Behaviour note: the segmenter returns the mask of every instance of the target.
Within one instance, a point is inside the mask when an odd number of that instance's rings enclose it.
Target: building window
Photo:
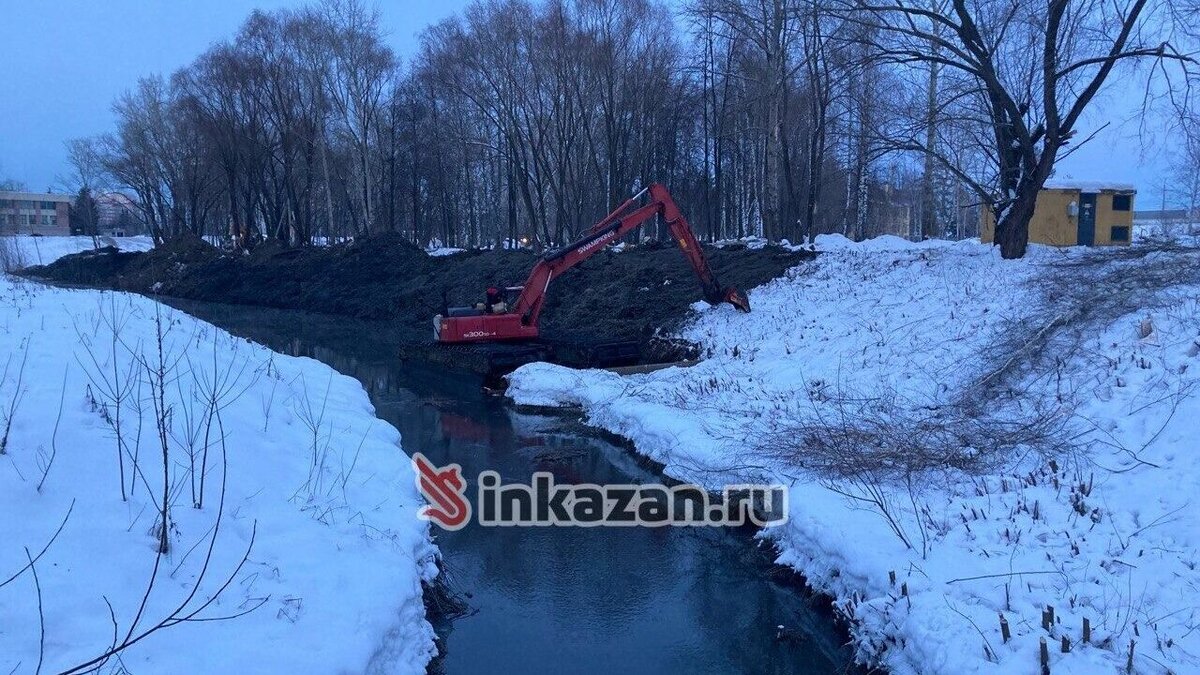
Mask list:
[[[1115,194],[1112,199],[1112,207],[1114,211],[1130,211],[1132,199],[1131,195],[1123,194]]]
[[[57,221],[57,216],[55,215],[53,216],[48,216],[49,224],[51,226],[57,226],[58,222]]]
[[[40,203],[43,210],[56,210],[56,205],[54,202],[44,201]]]
[[[1114,242],[1128,242],[1130,235],[1130,226],[1115,226],[1111,228],[1111,235],[1110,240]]]

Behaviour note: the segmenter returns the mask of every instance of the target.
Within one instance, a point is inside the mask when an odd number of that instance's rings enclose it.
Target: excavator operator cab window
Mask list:
[[[487,289],[483,308],[486,313],[493,314],[502,314],[507,312],[508,304],[506,301],[504,291],[498,287],[492,286]]]

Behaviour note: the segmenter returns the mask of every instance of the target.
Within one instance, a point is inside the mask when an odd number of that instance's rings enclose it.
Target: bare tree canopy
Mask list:
[[[217,44],[171,77],[147,76],[116,102],[118,129],[98,141],[71,142],[76,187],[103,179],[92,175],[97,158],[106,180],[135,193],[146,223],[160,240],[183,235],[214,237],[243,248],[268,239],[290,246],[389,232],[421,245],[436,240],[448,245],[555,244],[571,238],[642,184],[669,183],[703,238],[761,237],[798,241],[829,231],[859,239],[884,233],[913,237],[975,236],[983,207],[995,214],[1003,255],[1022,256],[1035,196],[1061,158],[1078,146],[1082,116],[1117,75],[1188,77],[1195,34],[1167,0],[806,0],[696,0],[679,8],[656,0],[494,0],[472,4],[461,15],[426,29],[413,62],[402,65],[385,42],[377,15],[357,0],[330,0],[306,9],[254,13],[231,40]],[[1178,85],[1153,89],[1186,98]],[[1147,93],[1145,105],[1170,105]]]
[[[1088,138],[1077,138],[1081,117],[1116,73],[1130,73],[1134,65],[1142,65],[1147,73],[1168,76],[1174,71],[1185,82],[1194,59],[1171,40],[1177,33],[1177,7],[1162,0],[1052,0],[1047,3],[1022,0],[842,0],[844,13],[861,27],[860,38],[878,61],[903,70],[921,64],[942,70],[944,83],[937,96],[939,124],[959,127],[964,134],[977,139],[972,149],[988,158],[987,173],[966,173],[946,151],[916,135],[883,131],[894,149],[929,153],[970,185],[991,209],[997,220],[996,239],[1005,258],[1023,257],[1037,193],[1051,175],[1057,161]]]

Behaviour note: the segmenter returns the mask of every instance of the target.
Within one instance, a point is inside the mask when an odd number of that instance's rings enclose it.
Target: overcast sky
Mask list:
[[[254,8],[269,9],[310,4],[300,0],[0,0],[0,115],[0,177],[24,181],[32,190],[41,191],[56,185],[58,176],[66,174],[64,140],[111,131],[114,125],[110,104],[140,77],[154,73],[169,74],[194,59],[212,43],[232,36]],[[423,28],[464,8],[467,0],[383,0],[379,3],[389,44],[405,59],[417,48],[417,35]]]
[[[305,5],[304,0],[0,0],[0,178],[17,179],[38,192],[55,186],[66,172],[63,142],[68,139],[112,131],[111,102],[140,77],[152,73],[168,74],[189,62],[213,42],[230,37],[253,9]],[[1142,208],[1158,208],[1165,169],[1161,146],[1152,145],[1146,153],[1138,137],[1137,123],[1122,123],[1137,92],[1112,92],[1088,121],[1092,128],[1106,121],[1113,123],[1100,137],[1061,165],[1057,177],[1131,182],[1139,187]],[[468,0],[381,0],[379,4],[390,44],[404,58],[416,49],[418,34],[424,27],[462,9]]]

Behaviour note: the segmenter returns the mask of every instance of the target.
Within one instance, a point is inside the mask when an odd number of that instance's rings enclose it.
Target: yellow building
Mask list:
[[[1136,189],[1131,185],[1067,180],[1059,181],[1052,180],[1047,182],[1037,199],[1035,211],[1029,226],[1029,242],[1058,246],[1085,245],[1089,246],[1128,245],[1132,240],[1133,206]],[[990,209],[982,209],[981,240],[987,244],[994,240],[995,221]]]

